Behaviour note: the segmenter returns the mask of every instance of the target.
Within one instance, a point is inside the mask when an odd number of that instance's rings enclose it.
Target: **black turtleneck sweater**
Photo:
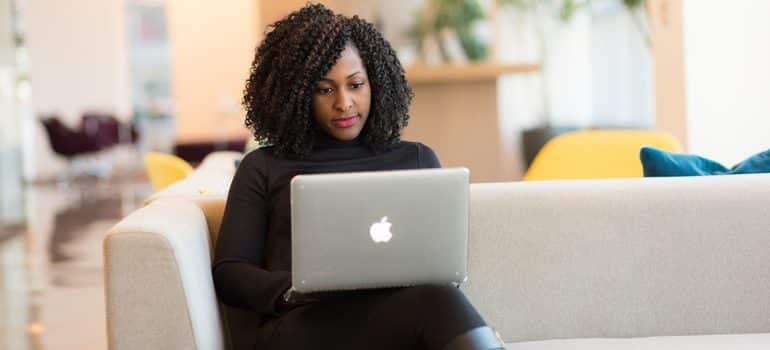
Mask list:
[[[272,147],[261,148],[247,154],[239,165],[232,181],[216,247],[213,276],[218,297],[227,305],[253,310],[263,319],[280,316],[284,309],[278,307],[282,295],[291,285],[291,248],[290,181],[295,175],[304,174],[433,168],[440,167],[439,160],[430,148],[420,143],[402,141],[381,153],[374,153],[357,140],[347,141],[334,140],[327,136],[318,140],[312,153],[304,159],[292,159],[276,157]]]

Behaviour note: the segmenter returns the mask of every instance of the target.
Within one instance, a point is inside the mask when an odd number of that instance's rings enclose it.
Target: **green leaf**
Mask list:
[[[645,0],[623,0],[624,5],[629,8],[632,9],[639,7],[645,4]]]
[[[484,61],[487,57],[487,47],[484,43],[480,41],[478,37],[472,34],[471,30],[467,29],[463,30],[458,30],[458,35],[462,48],[469,60],[474,61]]]

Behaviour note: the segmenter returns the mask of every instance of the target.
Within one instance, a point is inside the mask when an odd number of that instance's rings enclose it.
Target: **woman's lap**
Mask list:
[[[459,289],[447,286],[419,286],[413,287],[356,292],[333,297],[323,301],[296,308],[279,318],[268,323],[263,331],[270,332],[269,343],[264,349],[310,349],[331,347],[337,349],[436,349],[441,347],[454,336],[484,324],[481,318]]]

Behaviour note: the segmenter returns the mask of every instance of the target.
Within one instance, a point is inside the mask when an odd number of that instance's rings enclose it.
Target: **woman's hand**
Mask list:
[[[279,303],[279,311],[288,311],[297,307],[320,301],[319,299],[311,294],[300,293],[295,291],[292,288],[288,288],[284,293]]]

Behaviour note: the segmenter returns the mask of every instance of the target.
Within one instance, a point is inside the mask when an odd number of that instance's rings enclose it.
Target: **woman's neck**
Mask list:
[[[319,131],[315,139],[315,148],[343,148],[356,147],[361,145],[361,138],[359,134],[356,138],[350,140],[340,140],[333,137],[322,131]]]

